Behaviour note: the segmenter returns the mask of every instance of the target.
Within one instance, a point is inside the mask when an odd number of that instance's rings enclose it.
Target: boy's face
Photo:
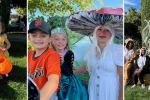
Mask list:
[[[58,50],[64,50],[66,48],[67,44],[67,37],[63,34],[55,34],[57,35],[53,35],[52,38],[52,43],[55,49]]]
[[[45,32],[38,30],[36,30],[32,32],[33,33],[29,35],[29,40],[30,40],[32,44],[35,49],[43,49],[47,48],[50,41],[50,37],[49,34],[43,33]]]

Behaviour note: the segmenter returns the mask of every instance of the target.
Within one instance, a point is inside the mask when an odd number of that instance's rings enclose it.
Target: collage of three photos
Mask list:
[[[150,100],[150,6],[150,0],[75,0],[0,0],[0,76],[0,100]]]

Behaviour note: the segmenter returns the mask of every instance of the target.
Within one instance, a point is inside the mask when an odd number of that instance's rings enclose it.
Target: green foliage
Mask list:
[[[1,10],[0,11],[0,15],[2,18],[3,23],[4,21],[6,28],[6,32],[8,28],[8,23],[10,18],[11,8],[15,8],[18,7],[17,11],[19,14],[20,15],[26,15],[26,0],[1,0],[0,4]]]
[[[136,25],[136,26],[140,26],[141,24],[141,13],[140,12],[136,12],[138,11],[134,8],[130,8],[126,16],[125,17],[125,23],[132,23]]]
[[[147,23],[145,22],[146,19],[148,21],[150,20],[150,0],[142,0],[142,2],[141,2],[141,22],[142,22],[142,30],[144,29]],[[144,32],[142,33],[142,39],[143,39],[143,42],[145,41],[145,38],[146,40],[150,38],[150,35],[149,35],[150,33],[149,32]],[[147,41],[147,43],[143,43],[143,44],[146,44],[147,48],[150,49],[150,46],[148,42],[149,40]],[[147,31],[149,31],[147,30]],[[146,39],[146,38],[148,38]]]
[[[125,39],[129,37],[134,39],[139,42],[137,43],[141,45],[141,38],[142,40],[141,35],[141,12],[139,12],[134,8],[131,7],[128,12],[125,16]],[[136,44],[135,46],[137,46]]]
[[[56,15],[55,16],[49,17],[47,21],[49,25],[50,25],[52,29],[58,27],[66,28],[65,27],[65,23],[67,19],[67,17],[64,17]]]
[[[29,8],[28,7],[29,13],[29,14],[34,16],[36,11],[39,10],[42,14],[46,16],[46,15],[50,16],[54,14],[61,15],[68,15],[74,13],[76,11],[84,10],[89,8],[93,3],[96,0],[28,0],[28,4]]]
[[[0,5],[1,10],[0,11],[0,15],[2,18],[2,20],[5,24],[7,26],[8,24],[10,13],[11,6],[10,5],[11,1],[9,0],[1,0]],[[6,28],[7,28],[7,27],[6,27]]]
[[[142,26],[142,30],[145,26],[147,24],[143,21],[146,19],[146,20],[150,20],[150,0],[142,0],[141,5],[141,18]]]
[[[17,10],[17,14],[18,12],[19,16],[23,16],[26,15],[26,8],[24,8],[18,7]]]

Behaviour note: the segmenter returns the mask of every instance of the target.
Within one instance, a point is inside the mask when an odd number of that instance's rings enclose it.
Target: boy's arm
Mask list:
[[[48,76],[48,80],[40,91],[40,100],[50,100],[50,99],[52,96],[57,90],[59,82],[59,75],[55,74],[52,74]]]

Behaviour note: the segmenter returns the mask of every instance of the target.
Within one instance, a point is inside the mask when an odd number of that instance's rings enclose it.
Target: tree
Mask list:
[[[68,15],[74,13],[76,11],[84,10],[89,8],[93,3],[93,2],[97,0],[28,0],[28,7],[29,5],[28,10],[29,14],[31,17],[35,16],[35,12],[38,11],[41,13],[42,13],[42,15],[46,16],[50,16],[54,14],[59,15]]]
[[[148,24],[145,22],[145,20],[150,21],[150,0],[142,0],[142,2],[141,2],[141,22],[142,22],[142,30],[146,27],[146,24]],[[150,31],[148,31],[148,30],[150,30],[150,29],[148,29],[147,30],[142,32],[142,39],[143,39],[143,41],[148,48],[150,49]],[[146,31],[147,31],[147,32]],[[145,41],[146,40],[146,41]]]
[[[141,44],[142,39],[141,34],[141,13],[136,10],[136,9],[131,7],[127,13],[126,12],[125,19],[125,26],[124,24],[125,28],[125,40],[127,38],[131,38],[135,40],[136,44],[135,42],[135,47],[136,49],[140,47],[139,46],[141,47],[142,42]]]
[[[1,8],[0,13],[1,19],[5,24],[7,26],[9,19],[11,6],[10,3],[12,2],[9,0],[1,0],[0,5],[0,10]],[[6,28],[7,28],[7,27],[6,26]]]
[[[11,8],[17,8],[17,13],[18,11],[19,15],[24,16],[26,15],[26,0],[1,0],[0,3],[0,10],[1,8],[0,12],[0,16],[3,18],[1,20],[5,23],[6,27],[7,28],[10,17],[10,12],[11,14],[10,10],[11,12]]]

